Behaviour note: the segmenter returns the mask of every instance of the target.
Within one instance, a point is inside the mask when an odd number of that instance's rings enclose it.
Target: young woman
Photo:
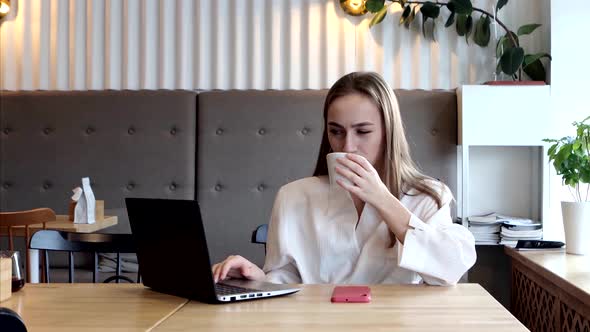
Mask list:
[[[324,104],[325,129],[314,176],[289,183],[280,189],[275,200],[268,233],[266,261],[262,269],[240,256],[230,256],[212,267],[214,279],[218,281],[230,277],[235,277],[284,283],[330,283],[339,284],[418,283],[423,282],[435,285],[453,285],[476,261],[474,238],[464,227],[452,223],[450,208],[453,196],[446,185],[419,172],[411,159],[397,100],[392,90],[379,74],[358,72],[346,75],[337,81],[329,91]],[[337,173],[349,180],[350,184],[337,180],[338,186],[331,186],[328,177],[326,155],[331,152],[345,152],[347,157],[338,159]]]

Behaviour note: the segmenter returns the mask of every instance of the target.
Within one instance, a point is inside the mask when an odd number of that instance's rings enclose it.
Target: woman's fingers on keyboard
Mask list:
[[[214,280],[216,283],[229,277],[236,278],[242,278],[244,277],[249,278],[253,273],[252,269],[254,265],[249,261],[243,257],[238,255],[230,255],[224,260],[212,266],[212,273]]]
[[[227,273],[224,274],[224,270],[227,266],[231,266],[227,263],[231,264],[231,262],[228,257],[223,261],[212,266],[212,273],[215,284],[216,283],[220,281],[225,279]]]
[[[244,266],[247,266],[249,262],[244,258],[238,255],[234,256],[229,256],[224,262],[221,268],[220,275],[219,274],[220,280],[226,279],[228,275],[232,277],[239,277],[237,278],[244,276],[240,272]]]
[[[212,275],[215,283],[216,282],[218,281],[218,277],[219,271],[220,263],[219,263],[212,265]]]
[[[236,255],[231,255],[224,260],[212,266],[212,272],[215,283],[227,279],[228,277],[235,278],[243,278],[253,280],[264,280],[265,274],[263,270],[242,256]]]

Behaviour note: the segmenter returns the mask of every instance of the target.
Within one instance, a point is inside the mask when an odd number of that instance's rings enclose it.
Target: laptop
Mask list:
[[[132,233],[136,248],[143,284],[156,291],[208,303],[222,303],[271,297],[295,293],[301,289],[286,285],[236,279],[230,279],[214,283],[207,244],[198,201],[188,200],[125,198]]]

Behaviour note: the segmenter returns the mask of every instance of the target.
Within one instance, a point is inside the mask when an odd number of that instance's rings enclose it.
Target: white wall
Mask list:
[[[551,0],[551,53],[553,57],[551,73],[552,73],[552,121],[553,127],[550,134],[552,138],[575,135],[575,131],[571,125],[572,121],[580,121],[590,115],[590,109],[588,105],[590,68],[585,64],[590,53],[590,46],[584,39],[580,39],[581,32],[590,30],[590,22],[585,14],[590,11],[590,3],[586,0],[573,0],[569,1]],[[564,239],[560,204],[561,200],[570,201],[574,200],[567,188],[561,185],[561,178],[555,174],[553,167],[551,166],[552,173],[551,190],[551,217],[555,222],[552,229],[546,229],[545,234],[560,240]]]
[[[453,28],[443,29],[448,12],[444,9],[438,23],[437,44],[422,37],[417,19],[410,32],[398,26],[400,8],[396,5],[382,24],[369,31],[368,18],[360,19],[345,15],[339,7],[338,0],[32,0],[13,0],[13,11],[0,25],[0,89],[17,90],[152,89],[284,89],[327,88],[342,74],[355,70],[375,70],[382,73],[395,88],[454,88],[462,84],[480,83],[493,78],[494,64],[494,47],[483,49],[457,36]],[[549,0],[512,0],[500,15],[515,31],[521,24],[535,22],[548,23]],[[530,52],[549,51],[549,28],[546,24],[532,36],[522,39]],[[475,0],[474,3],[490,10],[497,0]]]
[[[541,150],[539,146],[472,146],[470,150],[470,171],[469,186],[470,190],[469,205],[469,215],[482,215],[494,212],[512,216],[526,217],[535,220],[542,220],[542,194],[541,190],[542,185]],[[543,220],[544,226],[549,224],[552,220]]]

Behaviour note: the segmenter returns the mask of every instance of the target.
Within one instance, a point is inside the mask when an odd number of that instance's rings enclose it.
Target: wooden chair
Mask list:
[[[15,228],[20,228],[24,226],[26,246],[26,266],[28,266],[30,258],[28,247],[30,246],[31,235],[30,226],[36,224],[42,224],[43,229],[47,228],[45,223],[56,220],[56,214],[51,208],[39,208],[25,211],[4,212],[0,212],[0,229],[7,227],[9,250],[14,250],[13,232],[15,231]],[[30,282],[30,273],[25,269],[27,283]],[[41,260],[42,266],[46,264]]]

